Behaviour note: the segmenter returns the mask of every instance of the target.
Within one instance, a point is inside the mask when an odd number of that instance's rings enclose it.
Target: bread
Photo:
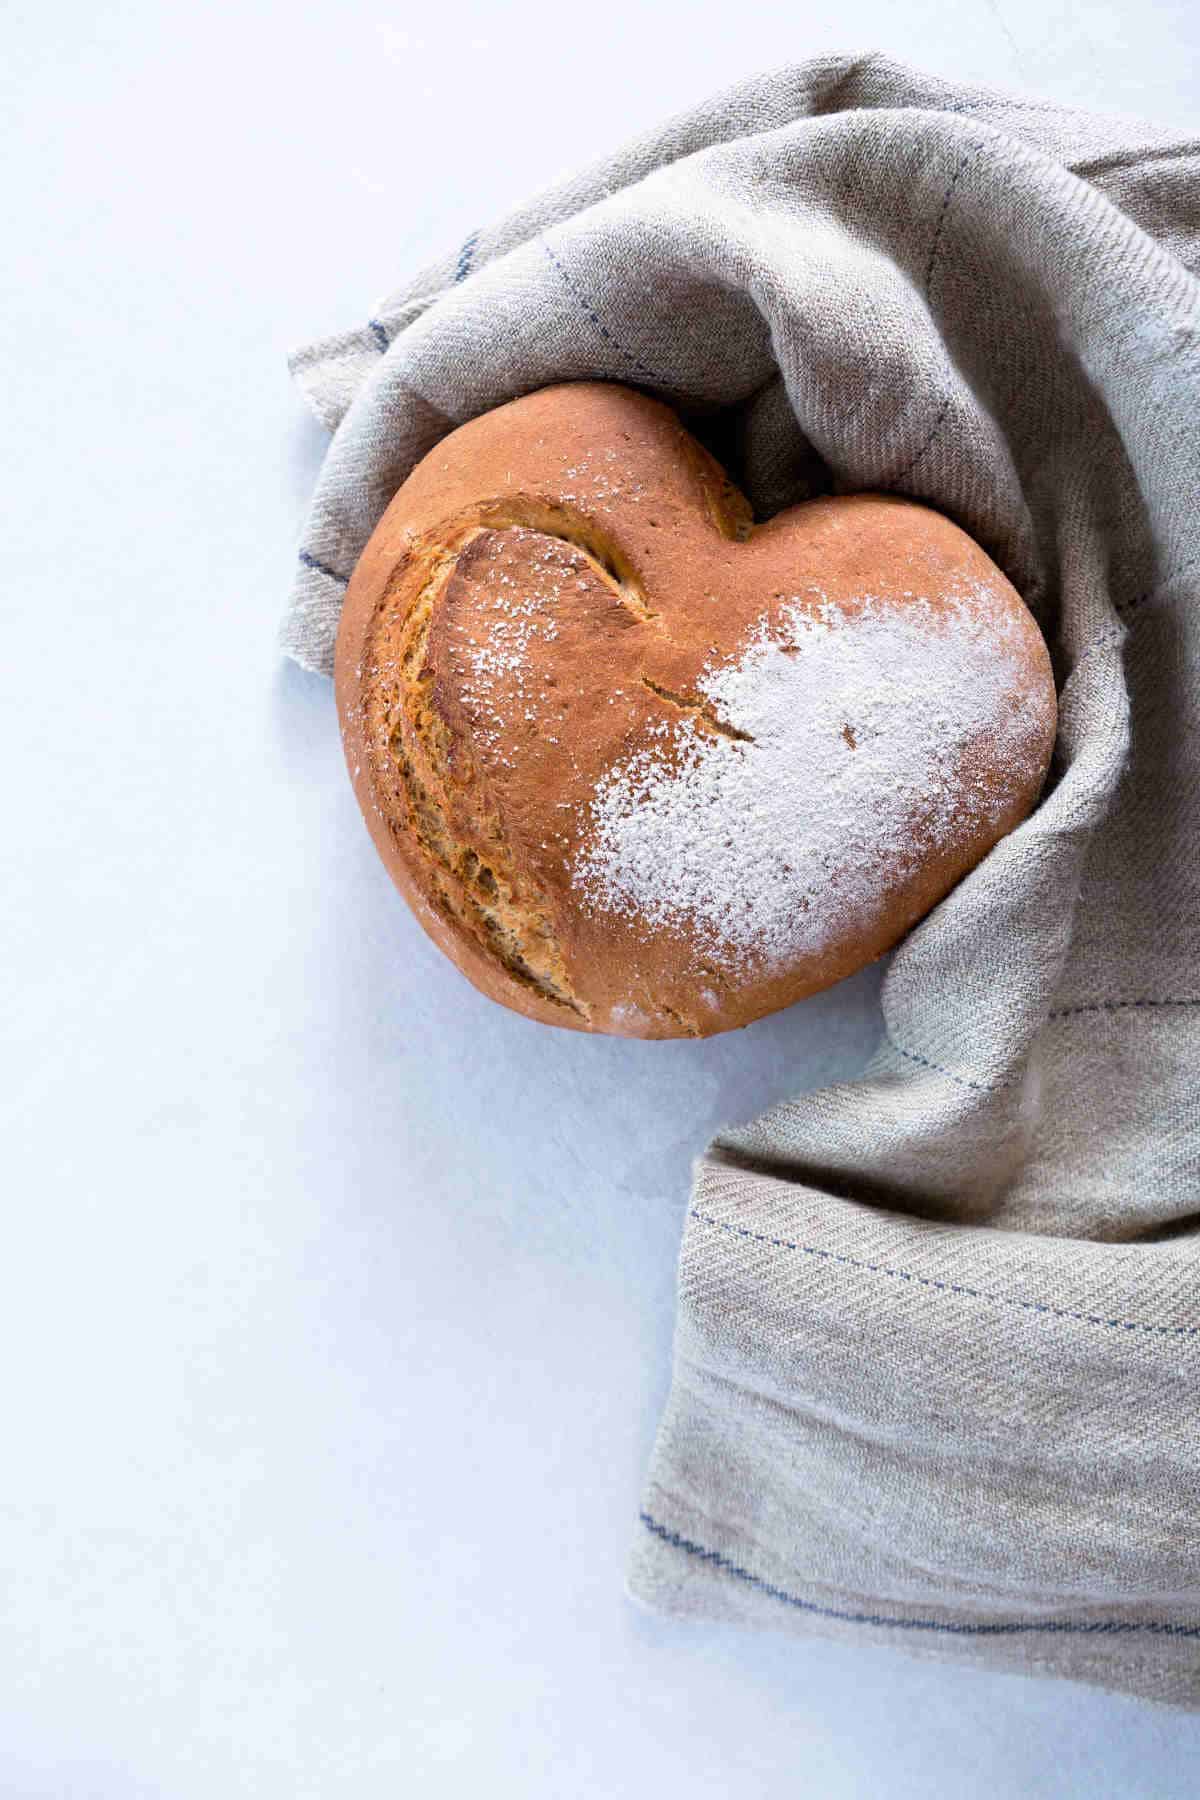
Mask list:
[[[385,865],[429,935],[484,994],[534,1019],[574,1029],[655,1038],[707,1035],[744,1024],[838,981],[893,946],[1033,805],[1046,773],[1057,719],[1048,651],[1026,606],[981,548],[938,512],[894,496],[868,494],[808,501],[755,526],[745,499],[665,405],[617,384],[581,382],[538,390],[455,429],[414,469],[387,509],[350,580],[337,646],[336,694],[354,790]]]

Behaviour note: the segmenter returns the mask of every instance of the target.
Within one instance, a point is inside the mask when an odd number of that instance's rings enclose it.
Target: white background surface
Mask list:
[[[328,686],[276,661],[273,638],[322,441],[287,384],[284,351],[311,334],[353,323],[406,272],[560,172],[746,72],[823,52],[884,48],[935,70],[1200,128],[1200,17],[1187,1],[844,0],[833,13],[804,4],[518,4],[510,9],[353,4],[78,5],[9,0],[0,30],[7,263],[5,614],[5,1160],[9,1173],[0,1277],[0,1794],[7,1800],[373,1800],[382,1796],[1055,1796],[1185,1796],[1200,1790],[1200,1720],[1066,1686],[943,1668],[890,1653],[663,1624],[624,1599],[622,1569],[668,1365],[675,1257],[690,1159],[715,1123],[859,1066],[874,1044],[878,971],[734,1038],[687,1045],[616,1044],[549,1032],[489,1007],[427,945],[378,868],[344,779]]]

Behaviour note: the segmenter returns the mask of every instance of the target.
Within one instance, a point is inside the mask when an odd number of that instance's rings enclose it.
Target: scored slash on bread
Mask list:
[[[758,526],[730,479],[665,405],[615,383],[571,383],[537,391],[457,428],[413,469],[372,536],[351,579],[337,642],[336,689],[347,758],[362,809],[384,862],[428,933],[485,994],[533,1018],[578,1029],[650,1037],[700,1036],[741,1025],[836,981],[888,949],[1031,809],[1045,776],[1055,731],[1055,696],[1047,651],[1030,613],[985,552],[941,514],[896,496],[862,495],[805,502]]]

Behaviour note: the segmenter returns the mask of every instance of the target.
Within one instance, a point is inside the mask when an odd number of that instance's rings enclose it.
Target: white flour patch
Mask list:
[[[737,663],[705,668],[697,686],[718,720],[748,735],[749,743],[708,732],[690,714],[670,714],[651,729],[658,740],[610,769],[596,788],[586,837],[571,879],[595,908],[686,936],[742,967],[763,973],[819,951],[833,939],[871,928],[896,890],[932,850],[945,849],[996,818],[1015,790],[1029,779],[1033,722],[1014,621],[981,590],[940,613],[921,597],[900,605],[870,599],[854,618],[826,604],[814,613],[793,602],[773,623],[765,620]],[[983,792],[964,783],[959,758],[983,737],[999,781]]]
[[[610,1020],[620,1030],[634,1034],[650,1022],[646,1014],[633,1003],[616,1003],[610,1010]]]

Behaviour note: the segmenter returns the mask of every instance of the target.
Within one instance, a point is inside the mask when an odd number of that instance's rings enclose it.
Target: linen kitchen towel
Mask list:
[[[1200,1704],[1200,339],[1200,145],[1131,118],[1104,117],[939,81],[878,56],[823,59],[742,83],[543,195],[400,288],[362,327],[298,352],[294,374],[333,438],[313,502],[282,643],[300,663],[328,672],[346,578],[382,511],[414,462],[458,422],[559,379],[611,377],[663,397],[719,453],[762,516],[819,491],[895,490],[938,506],[982,542],[1024,595],[1050,642],[1060,693],[1059,745],[1042,803],[902,944],[883,988],[886,1037],[860,1081],[798,1098],[722,1135],[698,1162],[681,1255],[674,1378],[635,1532],[630,1590],[662,1611],[880,1641],[931,1654],[1067,1675],[1178,1703]]]

